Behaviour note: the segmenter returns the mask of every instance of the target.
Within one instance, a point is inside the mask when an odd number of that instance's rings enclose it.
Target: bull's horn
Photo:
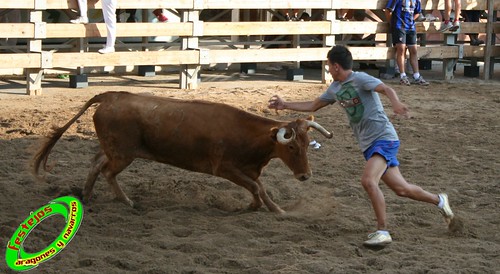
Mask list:
[[[333,134],[329,132],[323,127],[319,124],[313,121],[307,121],[308,123],[308,127],[312,127],[319,131],[322,134],[326,137],[328,138],[332,138],[333,136]]]
[[[294,130],[292,128],[292,136],[289,138],[288,139],[284,137],[286,133],[286,128],[280,128],[276,135],[277,137],[277,141],[282,144],[286,144],[295,139],[296,135]]]

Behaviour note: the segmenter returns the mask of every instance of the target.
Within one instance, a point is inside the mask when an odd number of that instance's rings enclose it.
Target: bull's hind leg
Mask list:
[[[83,200],[84,203],[88,203],[88,202],[92,195],[92,191],[98,176],[101,171],[102,167],[108,162],[108,159],[102,150],[96,154],[96,155],[91,163],[91,165],[87,178],[84,188],[82,192]]]
[[[107,163],[102,167],[102,173],[111,187],[115,195],[116,199],[132,207],[134,206],[133,202],[130,200],[119,185],[115,177],[128,166],[134,159],[118,158],[114,159],[109,159]]]

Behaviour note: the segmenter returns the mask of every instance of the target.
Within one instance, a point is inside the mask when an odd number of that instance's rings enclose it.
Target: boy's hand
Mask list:
[[[395,114],[404,116],[405,118],[409,118],[409,110],[407,106],[400,102],[397,103],[393,105],[393,110]]]
[[[278,110],[283,110],[284,108],[284,102],[278,95],[274,95],[268,102],[268,108]]]

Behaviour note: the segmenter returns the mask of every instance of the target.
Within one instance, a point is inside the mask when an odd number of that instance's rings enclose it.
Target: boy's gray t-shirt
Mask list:
[[[335,81],[329,87],[320,97],[321,100],[332,104],[338,101],[340,105],[344,108],[348,117],[351,127],[360,147],[363,152],[371,146],[376,141],[381,140],[394,141],[399,139],[393,125],[389,120],[385,112],[378,93],[373,90],[383,82],[374,77],[363,72],[357,72],[353,71],[344,82]]]

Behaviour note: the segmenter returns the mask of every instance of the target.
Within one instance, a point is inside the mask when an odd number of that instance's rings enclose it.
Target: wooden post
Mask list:
[[[452,80],[454,77],[454,69],[456,64],[458,60],[456,59],[447,58],[443,59],[443,68],[442,66],[443,76],[444,80]],[[457,35],[455,34],[444,34],[444,45],[455,45],[456,43]]]
[[[239,22],[240,20],[240,9],[232,9],[231,12],[231,22]],[[237,35],[232,35],[231,37],[231,41],[234,42],[239,42],[239,36]]]
[[[202,36],[203,30],[203,22],[199,20],[200,10],[186,10],[181,12],[181,22],[193,22],[193,31],[191,36],[182,38],[181,49],[184,50],[194,50],[198,49],[199,45],[199,40],[198,36]],[[198,86],[198,75],[200,72],[201,65],[197,64],[191,64],[187,65],[181,65],[180,76],[180,89],[196,89]]]
[[[27,84],[26,95],[41,95],[42,93],[41,81],[43,76],[43,72],[44,62],[46,62],[42,53],[42,39],[46,37],[46,23],[42,21],[42,12],[45,8],[46,3],[42,1],[35,1],[35,5],[34,10],[30,12],[30,23],[32,23],[34,28],[34,38],[28,41],[28,52],[40,53],[40,68],[27,68],[25,72],[26,76]]]
[[[329,21],[331,22],[330,35],[325,35],[323,41],[323,47],[330,47],[334,45],[335,45],[335,37],[336,11],[334,10],[325,10],[325,20]],[[331,76],[327,70],[326,69],[326,61],[322,61],[322,83],[329,83],[333,80]],[[326,60],[326,55],[325,58]]]
[[[486,30],[486,41],[484,57],[484,77],[483,75],[484,80],[488,80],[492,78],[494,69],[494,63],[492,59],[492,55],[493,47],[495,44],[495,36],[493,28],[494,21],[496,21],[496,13],[493,3],[496,0],[488,0],[487,4],[488,8],[488,14]]]
[[[387,59],[385,62],[385,70],[382,76],[382,73],[380,73],[380,77],[383,78],[391,78],[396,76],[395,69],[396,63],[395,58],[390,58],[392,59]],[[390,31],[387,34],[386,45],[389,49],[389,47],[393,47],[393,43],[392,34]]]

